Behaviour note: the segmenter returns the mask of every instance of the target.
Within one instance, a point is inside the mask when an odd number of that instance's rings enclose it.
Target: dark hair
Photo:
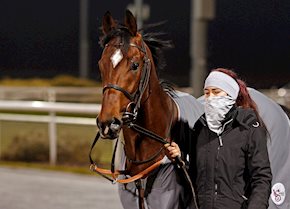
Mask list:
[[[256,104],[250,96],[248,90],[247,91],[247,86],[245,82],[239,78],[237,74],[233,71],[228,69],[221,68],[217,68],[212,71],[216,71],[224,73],[232,77],[238,83],[240,90],[238,96],[236,100],[236,105],[245,108],[249,108],[253,109],[259,121],[262,122],[262,121],[258,113],[258,109]]]

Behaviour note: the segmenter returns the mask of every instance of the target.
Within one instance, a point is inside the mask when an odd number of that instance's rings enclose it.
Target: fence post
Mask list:
[[[49,155],[50,165],[52,165],[52,166],[56,165],[57,159],[57,138],[56,131],[57,133],[56,122],[56,114],[54,111],[50,111],[49,114],[50,118],[49,127],[49,134],[48,132],[49,138]],[[54,103],[56,99],[55,96],[55,90],[51,89],[49,89],[48,92],[48,101]]]

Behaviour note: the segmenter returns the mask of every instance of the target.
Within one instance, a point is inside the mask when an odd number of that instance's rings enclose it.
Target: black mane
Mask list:
[[[168,49],[173,47],[172,42],[169,40],[163,40],[159,37],[165,34],[163,33],[143,33],[143,39],[149,48],[152,54],[153,60],[155,65],[158,70],[164,69],[166,65],[166,61],[165,60],[163,51],[164,49]],[[99,42],[101,46],[102,47],[103,47],[112,39],[118,37],[120,38],[123,45],[121,48],[125,52],[127,52],[129,45],[131,35],[128,28],[123,25],[119,24],[118,24],[116,28],[112,30],[107,34],[101,37]]]

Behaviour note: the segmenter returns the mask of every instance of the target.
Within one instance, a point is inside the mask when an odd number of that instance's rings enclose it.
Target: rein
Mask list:
[[[118,179],[119,174],[120,175],[124,175],[127,173],[126,170],[115,170],[115,165],[114,165],[116,149],[117,149],[118,139],[117,140],[115,144],[114,150],[111,163],[111,170],[99,168],[96,163],[92,159],[91,154],[94,147],[96,143],[100,137],[100,133],[98,132],[91,146],[91,148],[89,154],[89,158],[91,165],[90,164],[90,169],[110,181],[114,184],[118,182],[124,184],[128,183],[133,182],[146,176],[152,171],[158,167],[162,164],[164,160],[163,159],[156,162],[155,163],[139,173],[131,177],[124,179]],[[109,174],[112,177],[108,177]]]
[[[89,154],[89,159],[91,164],[90,168],[91,170],[96,172],[113,183],[129,183],[146,176],[147,174],[156,168],[160,165],[161,165],[164,160],[163,159],[156,162],[143,171],[136,175],[127,179],[117,179],[118,175],[125,174],[128,172],[125,170],[115,170],[115,163],[114,165],[115,158],[115,154],[117,149],[118,141],[119,137],[115,143],[111,164],[111,170],[104,169],[98,168],[97,164],[92,160],[91,154],[94,147],[100,137],[100,133],[98,132],[91,146],[91,148]],[[158,135],[136,124],[132,123],[127,127],[132,128],[136,131],[149,137],[163,144],[167,144],[169,142],[164,139]],[[163,146],[158,152],[148,159],[143,161],[140,161],[132,162],[137,164],[149,162],[155,159],[160,153],[163,148]],[[180,166],[186,165],[185,164],[180,157],[178,161],[177,159],[177,163],[180,162]],[[105,175],[111,175],[112,177],[113,178],[109,178],[109,177]]]
[[[89,157],[91,164],[90,169],[95,172],[99,174],[114,184],[116,182],[125,184],[128,183],[133,182],[147,176],[149,173],[161,165],[163,160],[158,161],[141,172],[132,177],[130,177],[126,179],[117,179],[118,176],[122,174],[126,174],[126,170],[120,171],[122,170],[117,170],[116,172],[114,168],[115,154],[117,148],[118,140],[118,138],[115,144],[114,151],[111,164],[111,170],[102,169],[97,167],[96,163],[92,160],[91,155],[92,150],[96,143],[100,137],[99,131],[92,145],[90,150]],[[175,161],[179,169],[180,168],[183,172],[184,176],[189,184],[193,198],[193,202],[194,204],[196,209],[198,209],[198,208],[195,191],[192,182],[188,173],[185,166],[185,162],[182,160],[180,156],[175,157]],[[168,143],[165,139],[149,130],[142,127],[132,122],[133,123],[130,123],[128,127],[133,129],[139,133],[143,134],[163,144],[167,144]],[[106,175],[110,175],[113,177],[111,178]]]

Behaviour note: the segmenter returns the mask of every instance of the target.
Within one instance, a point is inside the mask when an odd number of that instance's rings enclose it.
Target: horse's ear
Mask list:
[[[108,10],[103,17],[102,22],[102,30],[104,34],[108,34],[112,29],[116,27],[116,23],[111,14]]]
[[[126,10],[125,19],[124,23],[127,28],[129,29],[130,33],[134,36],[136,36],[137,32],[137,25],[136,20],[132,13],[128,10]]]

